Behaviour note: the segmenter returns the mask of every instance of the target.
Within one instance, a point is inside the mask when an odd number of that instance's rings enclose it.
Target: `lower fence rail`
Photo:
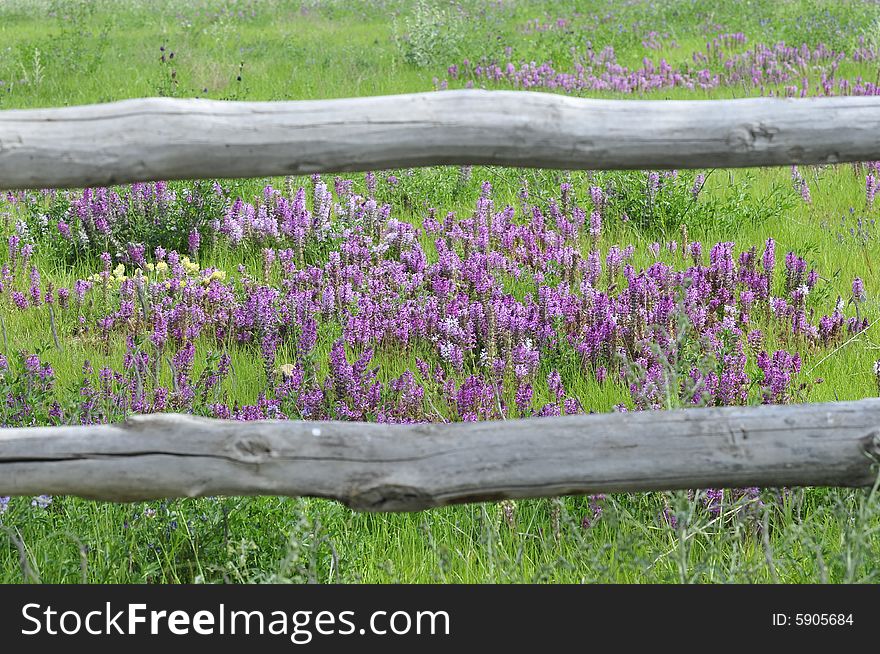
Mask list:
[[[336,499],[359,511],[412,511],[463,502],[592,493],[697,488],[800,486],[871,486],[877,478],[876,462],[880,456],[880,398],[855,401],[818,404],[714,408],[584,415],[468,423],[407,425],[318,421],[226,421],[179,414],[139,415],[119,424],[0,429],[0,495],[64,494],[113,501],[222,495],[267,495],[312,496]]]

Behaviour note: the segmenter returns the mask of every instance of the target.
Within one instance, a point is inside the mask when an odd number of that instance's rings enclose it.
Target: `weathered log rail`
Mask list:
[[[880,398],[823,404],[720,408],[591,415],[471,423],[402,425],[335,422],[281,421],[245,422],[214,420],[176,414],[139,415],[120,425],[0,429],[0,495],[50,493],[119,501],[166,497],[263,494],[336,498],[355,509],[371,511],[408,511],[463,502],[586,493],[716,487],[827,485],[832,486],[862,486],[874,484],[877,474],[874,464],[880,453]]]
[[[140,181],[224,177],[254,177],[323,172],[357,171],[442,164],[482,164],[559,169],[616,169],[737,167],[791,164],[817,164],[880,159],[880,97],[841,97],[806,99],[761,98],[702,101],[649,101],[585,99],[533,92],[467,90],[344,99],[282,102],[229,102],[200,99],[150,98],[87,106],[0,112],[0,188],[82,187]]]

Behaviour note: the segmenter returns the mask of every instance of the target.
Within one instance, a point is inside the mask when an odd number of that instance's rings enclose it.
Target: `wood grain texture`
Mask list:
[[[876,477],[874,462],[880,453],[880,398],[861,401],[808,405],[743,407],[590,415],[474,423],[399,425],[365,423],[287,421],[243,422],[214,420],[176,414],[139,415],[120,425],[0,429],[0,495],[69,494],[104,500],[127,501],[153,498],[264,494],[336,498],[355,509],[371,511],[410,511],[461,502],[604,492],[717,487],[776,486],[859,486],[872,484]]]
[[[0,112],[0,188],[84,187],[141,181],[225,177],[256,177],[319,172],[357,171],[445,164],[490,164],[536,168],[583,169],[698,168],[831,163],[880,159],[880,97],[844,97],[797,99],[762,98],[702,101],[650,101],[582,99],[537,92],[464,90],[345,99],[283,102],[229,102],[200,99],[147,98],[90,106]]]

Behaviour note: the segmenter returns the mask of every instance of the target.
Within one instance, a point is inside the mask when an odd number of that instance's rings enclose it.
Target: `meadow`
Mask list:
[[[136,413],[173,411],[240,420],[300,418],[394,422],[489,420],[582,413],[844,400],[880,396],[880,198],[880,161],[855,164],[736,170],[560,171],[482,167],[439,167],[298,178],[143,183],[113,188],[5,190],[0,198],[4,244],[0,251],[0,421],[3,427],[114,422]],[[758,96],[803,97],[880,94],[880,4],[853,0],[613,1],[196,0],[138,3],[128,0],[12,0],[0,5],[0,109],[61,106],[157,95],[236,100],[313,99],[467,88],[512,89],[627,99],[698,99]],[[710,489],[474,504],[408,514],[362,514],[321,498],[222,497],[129,504],[100,503],[71,497],[0,497],[0,582],[731,582],[736,583],[875,582],[880,574],[880,497],[875,489],[782,488]]]

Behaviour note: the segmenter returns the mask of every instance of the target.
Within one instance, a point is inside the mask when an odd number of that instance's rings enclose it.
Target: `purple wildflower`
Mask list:
[[[198,251],[200,246],[201,238],[200,234],[198,230],[194,228],[189,234],[188,239],[188,245],[190,254],[194,257],[197,256]]]
[[[32,500],[32,506],[41,508],[42,509],[46,509],[52,504],[53,500],[52,496],[46,495],[40,495]]]
[[[852,286],[852,293],[854,302],[859,303],[864,302],[867,297],[865,291],[864,284],[861,278],[857,277],[853,279]]]

